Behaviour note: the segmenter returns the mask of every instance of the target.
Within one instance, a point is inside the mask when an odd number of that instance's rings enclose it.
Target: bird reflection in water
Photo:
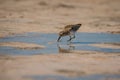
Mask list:
[[[66,46],[67,45],[63,46],[59,44],[57,44],[59,54],[60,53],[72,53],[73,51],[74,49],[75,51],[75,46],[71,44],[70,44]]]

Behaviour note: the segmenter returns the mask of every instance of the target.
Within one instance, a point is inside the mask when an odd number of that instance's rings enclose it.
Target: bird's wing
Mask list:
[[[69,31],[70,30],[71,30],[73,25],[68,25],[64,27],[64,29]]]

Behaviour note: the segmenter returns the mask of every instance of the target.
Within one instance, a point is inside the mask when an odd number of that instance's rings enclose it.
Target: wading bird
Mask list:
[[[61,37],[68,36],[71,38],[67,41],[70,41],[75,38],[75,34],[78,29],[80,28],[82,24],[74,24],[72,25],[66,25],[63,30],[59,32],[59,36],[57,41],[59,42],[61,38]]]

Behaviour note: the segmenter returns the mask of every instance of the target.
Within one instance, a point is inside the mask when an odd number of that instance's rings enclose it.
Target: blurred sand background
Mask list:
[[[79,31],[82,32],[103,32],[120,33],[120,0],[78,0],[0,0],[0,37],[3,37],[7,35],[11,35],[19,33],[30,32],[35,32],[54,33],[58,33],[65,25],[72,24],[80,23],[83,24],[83,25]]]
[[[57,34],[65,25],[72,24],[80,23],[83,24],[79,32],[97,32],[102,33],[100,32],[119,34],[120,32],[120,0],[0,0],[0,36],[1,38],[6,36],[18,34],[22,34],[28,32],[50,33],[55,33]],[[45,55],[37,55],[21,56],[1,55],[0,58],[0,80],[32,80],[28,78],[24,78],[23,76],[36,75],[60,75],[72,77],[73,76],[79,76],[99,74],[120,74],[120,54],[113,53],[107,54],[102,52],[82,51],[74,51],[73,53],[67,54]],[[31,44],[16,42],[12,42],[8,43],[0,43],[0,45],[5,46],[12,46],[18,48],[24,49],[43,48],[44,46],[39,45]],[[113,47],[118,49],[120,45],[107,44],[103,44],[99,45],[97,44],[92,46],[109,47]],[[116,79],[102,79],[105,80],[118,80]],[[52,79],[47,79],[50,80]]]

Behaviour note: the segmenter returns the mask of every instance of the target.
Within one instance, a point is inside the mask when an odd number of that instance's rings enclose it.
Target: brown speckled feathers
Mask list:
[[[56,41],[59,41],[61,37],[66,36],[70,36],[70,39],[67,41],[69,41],[74,38],[75,38],[75,33],[79,28],[80,28],[81,24],[75,24],[73,25],[69,25],[65,26],[63,30],[61,31],[60,31],[58,40]],[[72,38],[71,36],[71,32],[73,36],[74,35]]]

